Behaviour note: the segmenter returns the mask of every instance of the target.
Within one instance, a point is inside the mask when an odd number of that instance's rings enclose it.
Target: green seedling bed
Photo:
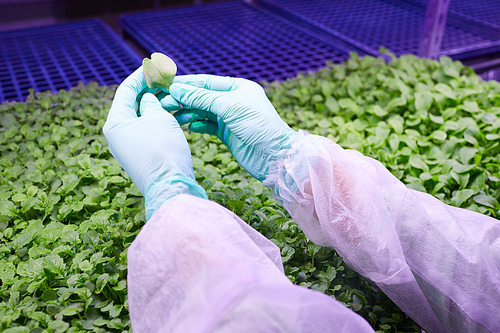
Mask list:
[[[116,87],[91,83],[77,85],[69,91],[31,93],[24,103],[0,103],[0,330],[6,333],[23,332],[131,332],[128,310],[126,276],[127,270],[126,251],[145,222],[143,198],[129,178],[110,154],[102,130]],[[384,163],[393,174],[413,189],[429,192],[444,202],[498,218],[500,206],[500,84],[494,81],[486,82],[460,63],[444,57],[438,62],[406,56],[387,62],[380,58],[352,56],[340,66],[328,63],[324,69],[281,82],[265,83],[267,94],[283,119],[293,127],[328,137],[346,148],[355,149]],[[292,282],[330,295],[361,315],[379,332],[420,332],[420,328],[397,307],[376,287],[348,267],[334,250],[318,246],[309,241],[284,209],[273,201],[271,192],[247,174],[236,162],[228,150],[215,137],[187,132],[197,181],[207,190],[209,198],[232,210],[251,226],[273,241],[281,250],[286,275]]]

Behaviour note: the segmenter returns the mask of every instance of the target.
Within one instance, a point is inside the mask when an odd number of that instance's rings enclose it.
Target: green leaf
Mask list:
[[[24,326],[19,326],[17,327],[12,327],[7,329],[2,332],[4,333],[30,333],[30,329],[28,327]]]
[[[289,244],[284,244],[283,248],[281,249],[282,261],[284,263],[288,262],[293,256],[295,253],[295,249],[288,245]]]
[[[115,210],[99,210],[91,216],[91,220],[97,222],[101,222],[106,221],[112,216],[117,213],[116,212]]]
[[[83,307],[78,303],[76,303],[72,305],[63,309],[60,313],[61,315],[66,316],[72,316],[77,314],[83,311]]]
[[[469,147],[462,147],[460,150],[460,158],[462,163],[464,164],[468,164],[471,159],[478,153],[478,149]]]
[[[353,100],[348,98],[344,98],[339,100],[338,103],[340,107],[351,111],[356,114],[360,115],[362,113],[359,107]]]
[[[46,308],[46,312],[51,315],[57,315],[61,310],[57,305],[53,304],[47,304]]]
[[[436,116],[432,114],[429,114],[429,117],[433,123],[440,124],[444,124],[444,118],[441,116]]]
[[[25,194],[21,193],[16,193],[16,194],[12,196],[12,201],[18,203],[23,201],[27,198]]]
[[[19,234],[15,239],[14,239],[12,244],[14,248],[16,250],[24,246],[30,242],[33,238],[34,235],[30,233],[27,232]]]
[[[388,112],[387,110],[382,108],[378,105],[373,105],[372,107],[373,113],[379,117],[382,117],[388,114]]]
[[[414,190],[426,193],[426,189],[422,184],[415,182],[416,183],[411,183],[407,184],[407,187]]]
[[[4,200],[0,201],[0,215],[7,217],[11,217],[14,216],[15,212],[15,206],[11,201],[7,201]]]
[[[448,119],[452,117],[456,114],[457,110],[456,108],[447,108],[442,112],[442,116],[444,119]]]
[[[447,75],[452,77],[457,78],[460,76],[460,72],[459,71],[455,66],[451,65],[446,65],[448,66],[443,66],[443,72]]]
[[[326,97],[325,106],[332,112],[330,113],[336,114],[340,109],[339,104],[335,98],[333,96],[329,95]]]
[[[94,267],[88,260],[84,260],[79,264],[79,268],[83,271],[88,272],[86,271],[91,271]]]
[[[109,314],[111,318],[114,318],[119,316],[123,308],[123,306],[119,305],[113,305],[109,310]]]
[[[323,128],[330,128],[331,126],[331,124],[329,120],[325,119],[321,119],[318,123],[318,127]]]
[[[337,273],[334,267],[330,266],[329,266],[326,271],[327,272],[320,272],[318,275],[319,278],[324,279],[329,283],[331,283],[335,278],[337,274]]]
[[[460,190],[456,192],[454,196],[452,197],[451,204],[458,207],[462,205],[462,204],[474,194],[474,191],[470,189],[463,189],[465,190]]]
[[[96,288],[95,292],[97,293],[101,293],[106,285],[109,281],[110,279],[109,274],[105,273],[100,275],[99,276],[96,282]]]
[[[499,119],[495,114],[491,113],[485,113],[482,118],[483,122],[487,123],[488,124],[495,124],[495,122]]]
[[[119,281],[117,285],[114,288],[113,286],[113,290],[117,291],[126,290],[127,286],[127,284],[126,280],[122,280],[120,281]]]
[[[478,142],[476,138],[470,134],[468,133],[464,133],[464,136],[463,136],[465,140],[471,144],[476,146],[477,144],[478,146]]]
[[[464,165],[458,162],[454,165],[453,170],[454,171],[460,174],[461,173],[469,172],[471,170],[477,166],[474,164],[468,165]]]
[[[429,168],[428,166],[419,155],[411,155],[409,161],[410,165],[415,168],[428,172],[429,172]]]
[[[44,291],[41,298],[43,302],[45,302],[54,301],[58,299],[58,297],[56,291],[52,290],[48,290]]]
[[[175,76],[177,72],[177,67],[174,61],[167,56],[161,53],[155,53],[151,54],[151,59],[145,58],[143,60],[143,66],[144,74],[147,85],[150,89],[159,88],[163,88],[168,89],[173,82]]]
[[[54,333],[61,333],[66,331],[69,327],[69,323],[59,320],[54,320],[56,321],[51,321],[48,326],[49,329],[53,330]]]
[[[471,112],[471,113],[478,112],[480,111],[479,107],[476,101],[471,101],[468,100],[464,101],[462,106],[460,106],[464,111]]]
[[[425,92],[417,92],[415,95],[415,107],[417,110],[421,110],[428,111],[430,108],[432,104],[433,100],[432,94],[427,91],[423,91]]]
[[[49,255],[44,258],[44,264],[45,268],[52,272],[57,274],[62,275],[66,268],[66,264],[65,264],[63,259],[60,256],[52,254],[53,255]]]
[[[352,305],[351,303],[352,309],[353,311],[357,312],[362,309],[362,301],[358,295],[354,294],[352,300]]]
[[[26,193],[28,197],[32,197],[36,195],[38,192],[38,188],[35,186],[32,185],[28,187]]]
[[[485,137],[486,139],[491,141],[500,139],[500,135],[498,134],[487,134]]]
[[[451,87],[443,83],[439,83],[433,88],[437,91],[442,94],[442,95],[451,99],[455,99],[457,98]]]
[[[404,125],[404,120],[402,117],[398,116],[392,116],[387,122],[392,126],[394,130],[397,134],[401,134],[403,133]]]
[[[476,202],[484,206],[490,207],[493,208],[500,208],[500,205],[496,199],[489,195],[483,195],[479,194],[481,195],[477,195],[473,198],[475,202]]]
[[[399,106],[403,106],[406,105],[407,100],[403,97],[396,97],[389,102],[386,107],[387,111],[390,111],[394,109]]]
[[[460,189],[462,189],[466,188],[469,182],[470,176],[471,175],[467,173],[463,174],[460,174],[454,171],[451,171],[450,174],[453,179],[457,182],[460,187]]]
[[[321,89],[324,97],[326,97],[328,103],[328,97],[332,97],[334,91],[334,87],[333,83],[325,80],[321,81]],[[335,102],[337,101],[334,98]],[[331,110],[334,112],[336,111]]]
[[[40,99],[40,105],[46,110],[48,110],[50,107],[50,101],[46,99],[42,99],[41,101]]]
[[[434,140],[439,141],[441,142],[446,140],[447,136],[446,132],[439,130],[435,130],[437,131],[432,132],[430,136],[430,138]]]

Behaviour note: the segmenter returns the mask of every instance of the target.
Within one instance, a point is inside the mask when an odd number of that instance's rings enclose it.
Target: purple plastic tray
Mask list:
[[[33,88],[37,91],[68,89],[74,86],[80,81],[86,82],[95,81],[103,85],[119,83],[141,64],[141,59],[113,32],[101,21],[96,19],[88,21],[21,30],[4,32],[0,33],[0,102],[11,100],[23,101],[28,94],[28,89]]]
[[[295,22],[301,22],[338,38],[371,54],[377,55],[379,47],[385,46],[398,55],[409,53],[417,54],[418,50],[426,12],[424,6],[413,6],[405,1],[389,0],[310,0],[306,1],[298,0],[258,0],[257,3],[285,16]],[[496,36],[489,30],[484,32],[478,27],[471,28],[452,22],[446,25],[440,54],[452,56],[457,59],[491,53],[500,49],[500,35]]]
[[[465,19],[476,23],[480,25],[490,27],[496,29],[500,35],[500,0],[451,0],[449,7],[449,15],[461,19]],[[400,0],[405,2],[416,3],[426,7],[427,1],[428,0]]]
[[[242,1],[232,1],[143,13],[126,15],[122,16],[120,23],[128,34],[148,52],[161,52],[167,54],[177,63],[180,74],[199,73],[206,73],[247,78],[256,81],[282,80],[294,76],[299,72],[315,70],[324,66],[326,61],[340,62],[348,57],[348,52],[340,46],[332,45],[331,38],[317,37],[300,28],[295,26],[265,10],[260,10]]]

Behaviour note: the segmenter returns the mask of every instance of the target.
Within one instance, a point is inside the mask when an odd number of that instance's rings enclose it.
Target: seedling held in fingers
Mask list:
[[[177,67],[175,63],[172,59],[165,55],[161,53],[154,53],[151,55],[151,59],[145,58],[143,60],[143,69],[145,78],[147,85],[150,89],[161,88],[168,89],[173,82],[175,76],[177,72]]]

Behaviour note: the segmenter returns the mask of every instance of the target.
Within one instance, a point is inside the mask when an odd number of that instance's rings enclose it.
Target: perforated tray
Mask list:
[[[28,89],[33,88],[37,91],[68,89],[80,82],[96,81],[103,85],[119,83],[140,65],[141,59],[113,32],[101,21],[96,19],[88,21],[6,32],[0,33],[0,102],[11,100],[23,101],[28,94]]]
[[[425,16],[425,7],[412,6],[404,1],[390,0],[332,0],[257,0],[259,4],[279,13],[296,22],[302,22],[343,40],[362,49],[368,53],[377,54],[380,46],[385,46],[398,55],[418,52]],[[500,48],[500,37],[496,38],[490,33],[482,33],[479,28],[471,29],[454,22],[446,25],[441,51],[441,55],[449,55],[459,59],[467,56],[472,52],[476,55],[487,54]]]
[[[451,0],[449,7],[449,15],[457,16],[459,18],[463,18],[477,23],[483,25],[498,29],[499,33],[500,34],[500,0]],[[417,3],[426,7],[427,0],[400,0],[403,1]]]
[[[327,60],[338,62],[349,57],[347,52],[290,24],[270,13],[258,9],[241,1],[216,3],[122,16],[121,23],[125,31],[149,52],[162,52],[170,56],[177,63],[180,74],[203,73],[242,77],[256,81],[267,80],[280,80],[295,76],[298,72],[318,69],[323,66]]]
[[[500,81],[500,68],[496,68],[488,71],[481,74],[479,75],[485,80],[493,80]]]

